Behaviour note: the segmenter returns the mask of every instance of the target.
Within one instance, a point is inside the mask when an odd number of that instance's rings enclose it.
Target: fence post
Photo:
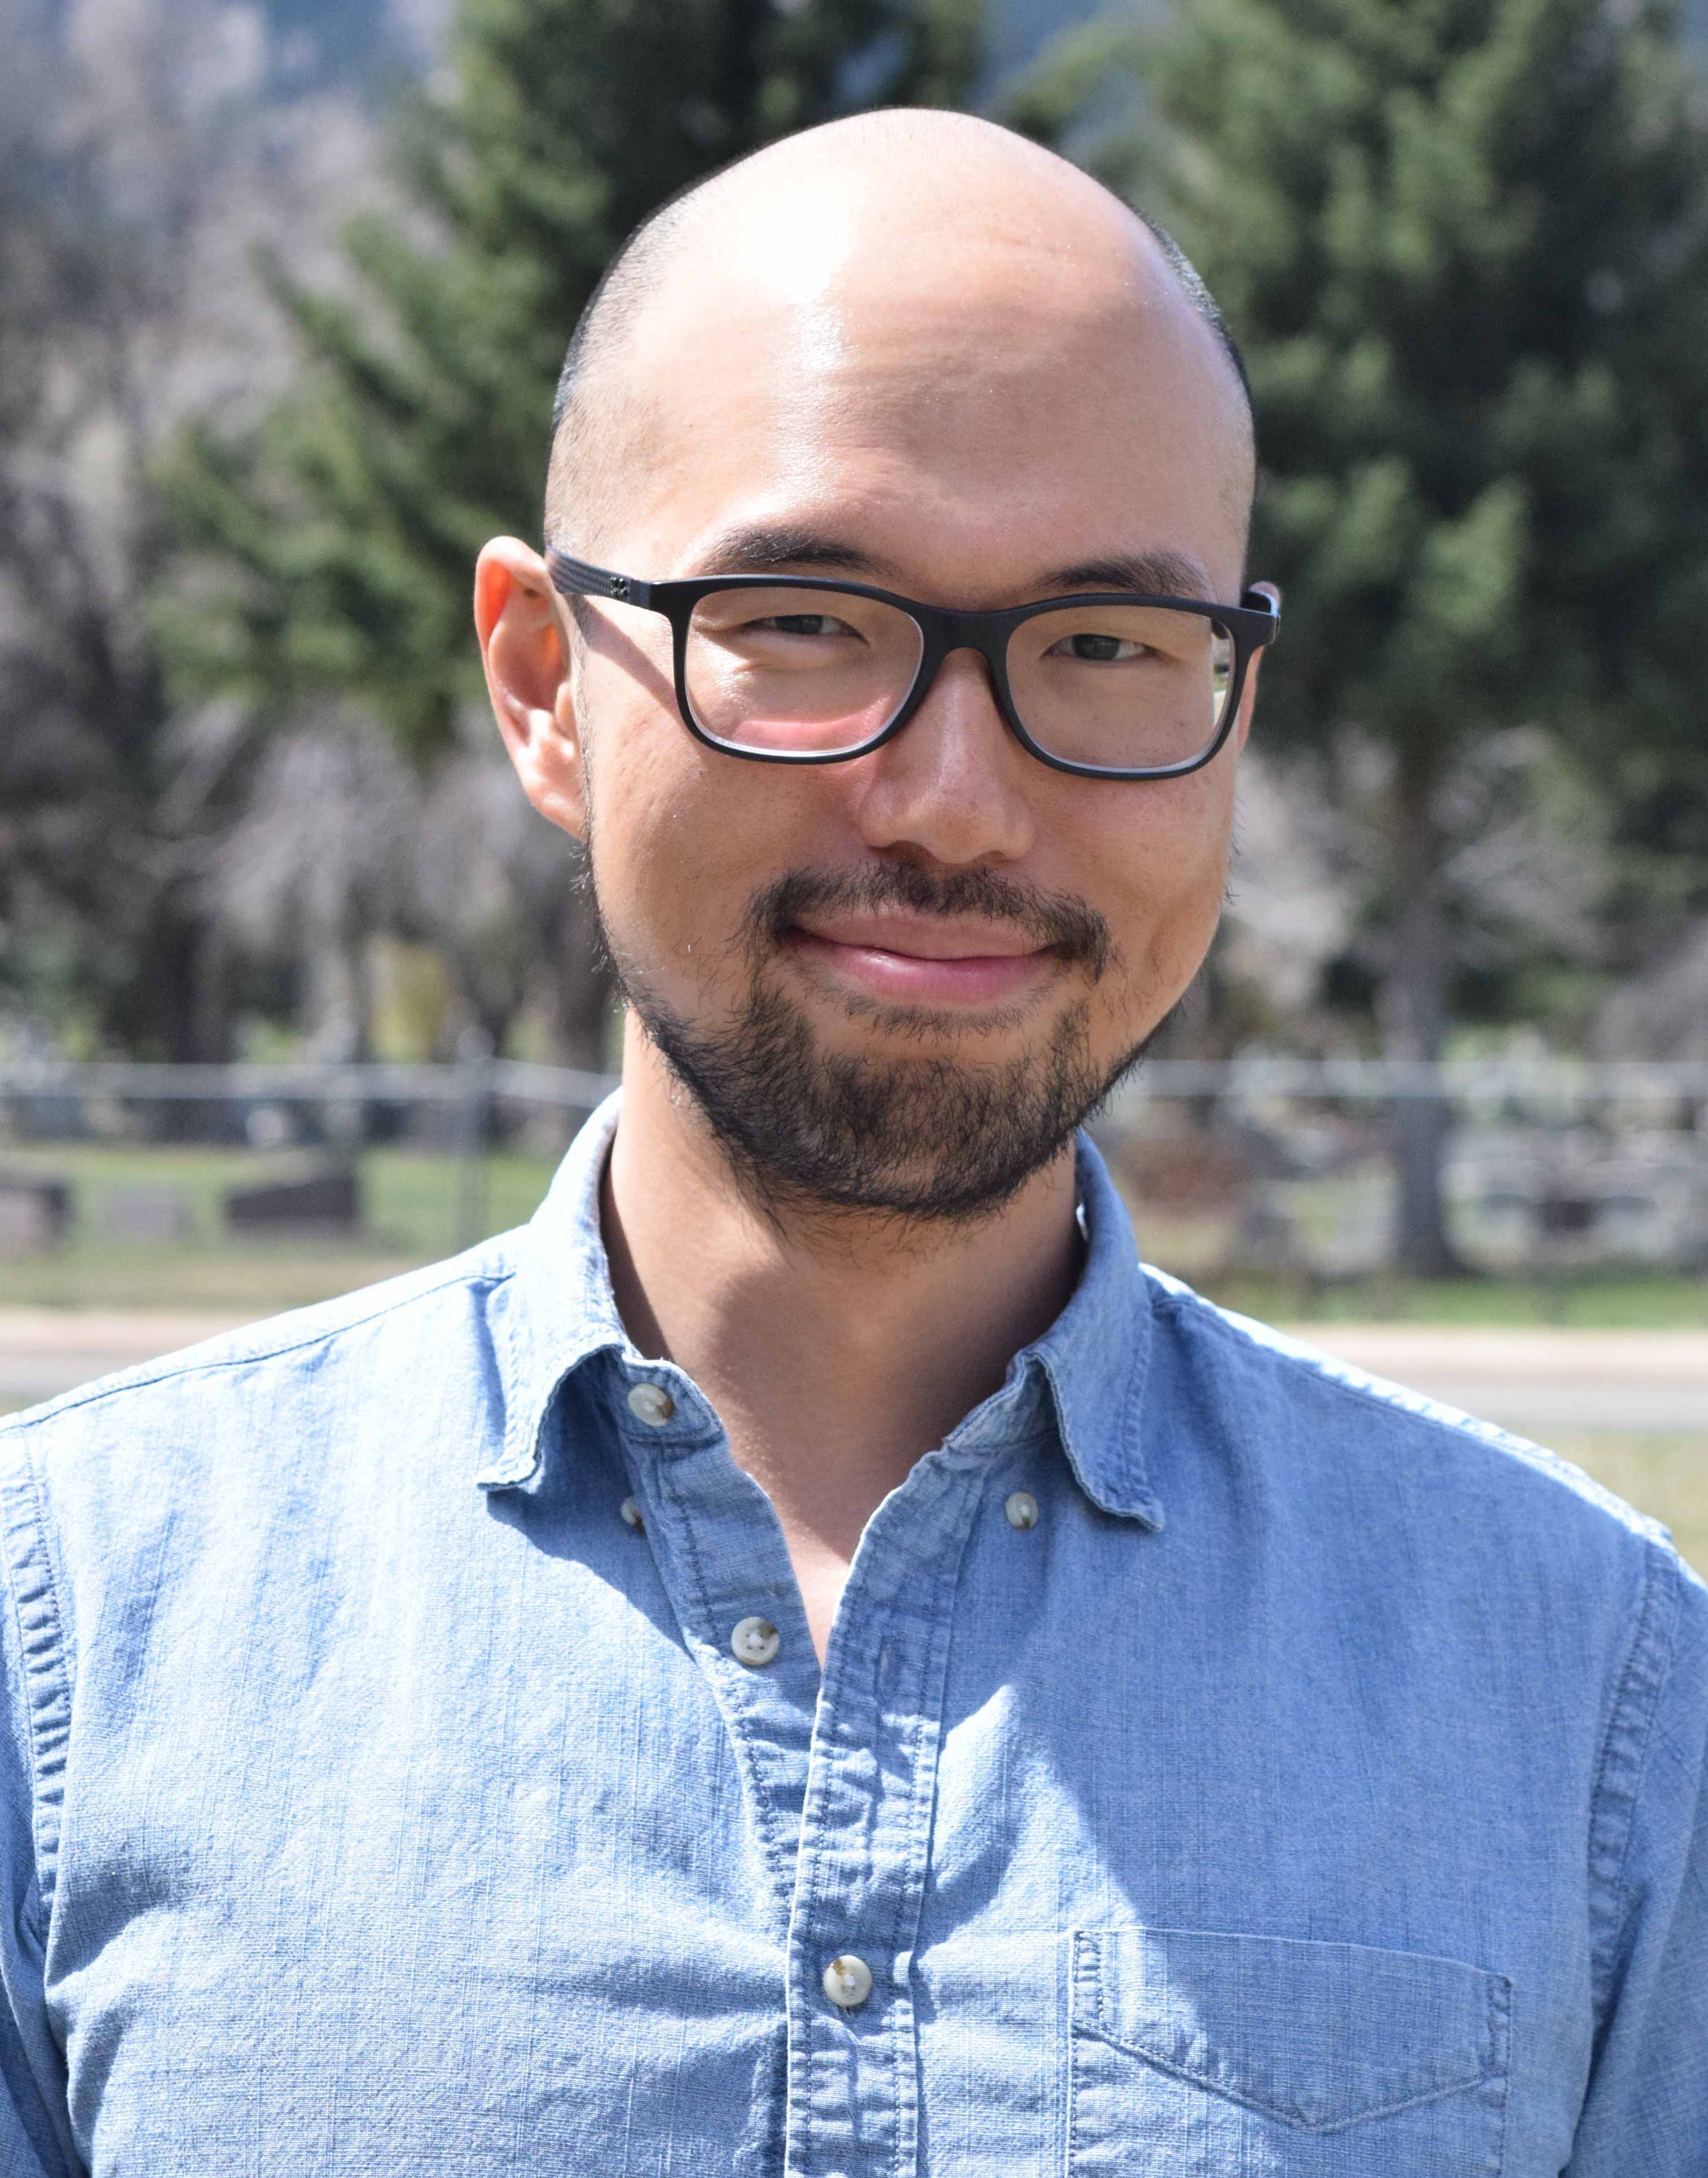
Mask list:
[[[484,1030],[473,1025],[461,1032],[456,1046],[463,1086],[458,1108],[458,1155],[454,1252],[461,1252],[486,1237],[486,1152],[492,1086],[492,1044]]]

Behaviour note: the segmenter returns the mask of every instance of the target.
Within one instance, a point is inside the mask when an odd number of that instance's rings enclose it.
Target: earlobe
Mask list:
[[[1234,737],[1236,748],[1244,747],[1251,730],[1261,670],[1266,654],[1266,648],[1259,648],[1253,652],[1248,664]],[[1274,584],[1265,582],[1251,586],[1271,599],[1278,610],[1281,594]]]
[[[474,615],[492,710],[506,747],[532,805],[550,821],[578,839],[586,836],[586,802],[567,643],[550,577],[539,555],[517,539],[501,537],[484,547],[476,568]]]
[[[1238,714],[1234,728],[1233,739],[1236,750],[1244,748],[1251,731],[1263,654],[1261,650],[1253,654],[1247,665],[1245,684],[1241,692]]]

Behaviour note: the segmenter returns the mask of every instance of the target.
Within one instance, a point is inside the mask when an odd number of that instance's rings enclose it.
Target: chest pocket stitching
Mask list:
[[[1104,1932],[1081,1931],[1074,1933],[1074,2038],[1095,2040],[1169,2077],[1304,2134],[1320,2136],[1343,2131],[1492,2084],[1500,2088],[1503,2137],[1506,2090],[1510,2073],[1509,2038],[1512,1989],[1508,1977],[1466,1967],[1465,1973],[1481,1973],[1488,1989],[1485,2053],[1473,2069],[1343,2115],[1314,2119],[1181,2062],[1109,2023],[1101,1946]],[[1111,1932],[1166,1935],[1184,1931]]]

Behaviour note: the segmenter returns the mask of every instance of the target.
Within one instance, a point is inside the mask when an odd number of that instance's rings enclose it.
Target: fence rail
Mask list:
[[[461,1104],[475,1085],[491,1096],[572,1110],[590,1110],[616,1086],[616,1077],[517,1061],[484,1059],[448,1064],[361,1063],[248,1063],[214,1065],[30,1059],[0,1062],[0,1098],[47,1097],[105,1097],[124,1101],[197,1102],[257,1101]]]
[[[461,1103],[476,1081],[495,1097],[567,1109],[591,1109],[617,1086],[616,1076],[514,1060],[482,1059],[453,1064],[255,1062],[212,1065],[0,1059],[0,1098],[47,1096],[101,1097],[142,1101],[252,1100]],[[1383,1101],[1426,1098],[1457,1103],[1509,1097],[1568,1101],[1708,1099],[1708,1061],[1671,1063],[1494,1059],[1431,1062],[1358,1058],[1313,1059],[1264,1055],[1216,1061],[1156,1059],[1143,1064],[1120,1100],[1200,1097],[1312,1098]]]
[[[1440,1185],[1453,1245],[1466,1265],[1497,1275],[1560,1275],[1603,1267],[1699,1274],[1708,1270],[1708,1064],[1502,1059],[1416,1062],[1251,1055],[1229,1061],[1150,1060],[1125,1084],[1096,1124],[1099,1140],[1137,1215],[1146,1253],[1192,1278],[1271,1270],[1327,1280],[1364,1276],[1401,1261],[1399,1174],[1421,1099],[1436,1106]],[[197,1066],[19,1058],[0,1060],[0,1278],[30,1250],[56,1252],[69,1281],[79,1250],[94,1278],[148,1245],[243,1252],[264,1238],[308,1235],[423,1258],[524,1216],[576,1125],[616,1085],[607,1075],[471,1055],[454,1064],[263,1063]]]
[[[1134,1078],[1133,1089],[1139,1097],[1267,1096],[1387,1101],[1424,1098],[1459,1102],[1506,1097],[1585,1101],[1708,1099],[1708,1062],[1659,1063],[1496,1059],[1433,1062],[1368,1059],[1309,1059],[1262,1056],[1219,1061],[1163,1060],[1147,1062]]]

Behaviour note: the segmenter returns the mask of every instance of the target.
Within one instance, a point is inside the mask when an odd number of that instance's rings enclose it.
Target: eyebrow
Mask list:
[[[901,573],[895,563],[834,535],[802,527],[760,525],[734,528],[715,539],[703,557],[702,573],[711,575],[771,572],[786,569],[841,572],[892,584],[899,583]],[[1164,546],[1147,551],[1100,555],[1040,573],[1030,587],[1029,595],[1109,591],[1211,600],[1210,580],[1201,562],[1188,552]]]
[[[803,528],[762,525],[732,528],[715,539],[704,555],[703,572],[708,575],[769,572],[779,569],[821,568],[877,577],[895,576],[894,564],[835,537]]]
[[[1142,594],[1174,596],[1213,602],[1209,576],[1200,561],[1189,553],[1163,546],[1145,552],[1098,556],[1053,571],[1039,577],[1040,587],[1046,590],[1080,591],[1128,590]]]

